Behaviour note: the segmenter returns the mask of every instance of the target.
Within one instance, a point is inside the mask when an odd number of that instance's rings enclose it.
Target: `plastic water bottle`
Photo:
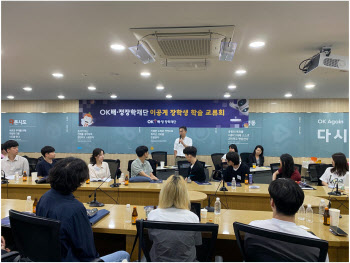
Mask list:
[[[31,196],[27,196],[27,198],[25,206],[25,212],[31,212],[32,214],[33,208],[33,203],[31,199]]]
[[[125,223],[131,223],[131,209],[130,204],[128,204],[126,205],[125,218]]]
[[[231,186],[232,190],[236,190],[236,181],[234,177],[232,179]]]
[[[319,206],[319,220],[322,224],[324,222],[323,217],[325,211],[326,203],[325,205],[325,200],[323,199],[321,199]]]
[[[219,196],[218,198],[217,196],[216,201],[214,207],[214,213],[215,215],[219,215],[221,212],[221,204]]]
[[[305,220],[305,209],[303,204],[302,204],[298,211],[298,220],[302,220],[301,221]]]
[[[306,211],[306,220],[308,223],[312,223],[313,221],[313,209],[311,208],[311,204],[308,204]]]

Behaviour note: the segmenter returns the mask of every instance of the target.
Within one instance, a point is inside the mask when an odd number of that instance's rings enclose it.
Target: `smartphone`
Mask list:
[[[337,235],[342,236],[347,236],[348,234],[340,228],[335,226],[331,226],[330,228],[331,232]]]

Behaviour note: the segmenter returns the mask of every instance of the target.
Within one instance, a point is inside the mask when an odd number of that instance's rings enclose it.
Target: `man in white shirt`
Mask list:
[[[295,224],[295,215],[304,201],[304,193],[297,183],[295,183],[292,179],[281,178],[271,182],[268,189],[270,196],[270,204],[273,211],[273,219],[252,221],[249,225],[289,234],[310,238],[319,239],[318,237],[308,232]],[[273,249],[277,249],[281,253],[287,255],[288,253],[296,257],[300,257],[300,261],[315,261],[315,259],[318,255],[318,251],[306,247],[307,251],[301,251],[299,247],[298,251],[293,250],[293,245],[289,243],[288,247],[281,246],[281,243],[277,244],[277,248],[273,246],[271,239],[269,245],[273,251]],[[246,238],[247,245],[247,249],[254,249],[255,244],[262,243],[257,238]],[[327,262],[328,261],[328,254],[327,257]]]
[[[8,155],[1,160],[1,168],[5,173],[7,175],[15,175],[16,171],[20,175],[22,175],[25,170],[28,176],[30,172],[28,160],[25,158],[18,155],[18,148],[19,144],[15,141],[13,140],[9,140],[4,143],[4,148],[6,151]]]
[[[175,140],[174,147],[175,165],[177,165],[178,161],[182,160],[182,161],[186,160],[185,155],[183,152],[184,149],[188,146],[192,146],[192,139],[188,137],[186,137],[187,132],[187,128],[185,126],[181,126],[179,129],[179,131],[180,137]]]

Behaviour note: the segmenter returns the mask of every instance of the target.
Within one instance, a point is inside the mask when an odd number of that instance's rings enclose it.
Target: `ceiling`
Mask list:
[[[283,98],[285,93],[292,92],[294,98],[349,98],[349,73],[333,70],[317,69],[307,75],[298,70],[299,62],[316,54],[322,45],[332,45],[332,54],[344,56],[349,56],[349,2],[329,2],[2,2],[2,42],[1,97],[6,101],[9,94],[15,96],[15,100],[57,100],[57,96],[63,94],[66,99],[110,99],[110,94],[114,93],[122,100],[165,99],[165,94],[172,94],[173,99],[222,99],[228,85],[234,84],[238,87],[230,93],[232,98],[243,98],[260,99]],[[126,48],[122,53],[111,50],[110,45],[116,43],[122,44],[128,47],[137,45],[137,41],[130,28],[143,27],[211,26],[217,25],[236,25],[234,40],[238,45],[232,62],[222,62],[217,59],[210,59],[208,69],[201,71],[179,71],[162,67],[159,60],[152,64],[144,65]],[[258,49],[249,48],[249,42],[260,40],[266,42],[265,47]],[[50,75],[57,70],[64,74],[63,79],[55,79]],[[248,72],[242,76],[238,76],[233,72],[244,67]],[[307,91],[304,87],[309,81],[317,85],[314,89]],[[139,75],[144,70],[151,72],[150,78],[144,78]],[[87,90],[88,85],[93,85],[98,89],[92,92]],[[165,88],[162,92],[155,89],[158,84],[162,84]],[[29,93],[22,89],[29,85],[33,90]]]

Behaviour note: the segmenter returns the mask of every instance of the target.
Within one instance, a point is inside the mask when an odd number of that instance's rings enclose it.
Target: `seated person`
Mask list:
[[[1,144],[1,159],[2,159],[7,156],[7,153],[5,147],[4,149],[4,144]]]
[[[349,168],[348,163],[346,157],[343,153],[336,153],[332,155],[332,163],[333,167],[330,167],[326,169],[324,173],[320,178],[321,182],[322,180],[322,185],[331,187],[331,188],[335,187],[337,183],[340,185],[349,186]]]
[[[234,152],[238,153],[238,149],[236,145],[235,144],[231,144],[230,146],[229,144],[229,152]],[[221,159],[223,163],[224,162],[227,162],[226,155],[227,154],[224,154]]]
[[[271,182],[268,189],[270,196],[270,205],[273,212],[272,219],[252,221],[249,225],[255,226],[261,228],[304,237],[320,239],[295,224],[295,215],[298,211],[300,207],[304,202],[304,193],[297,183],[290,179],[286,178],[282,178]],[[261,249],[266,249],[262,256],[268,261],[273,261],[273,259],[269,258],[269,249],[278,253],[280,253],[287,257],[289,255],[293,258],[300,258],[295,261],[316,261],[319,251],[318,249],[311,248],[307,247],[304,252],[300,245],[288,244],[288,247],[282,247],[280,241],[266,240],[261,237],[254,236],[247,234],[245,238],[245,249],[248,251],[262,251]],[[252,253],[250,260],[255,261],[259,261],[259,257],[258,253]]]
[[[37,205],[36,212],[38,216],[59,220],[61,224],[60,232],[62,261],[71,261],[75,262],[84,261],[91,261],[99,257],[95,247],[92,229],[88,218],[86,209],[83,204],[74,197],[72,193],[84,182],[88,179],[89,173],[88,167],[84,161],[80,159],[72,157],[68,157],[60,161],[52,168],[48,177],[48,181],[52,188],[44,194],[40,199]],[[112,261],[118,262],[124,259],[129,260],[129,254],[123,250],[100,258],[105,262]]]
[[[191,180],[194,181],[205,182],[206,178],[206,177],[203,165],[200,161],[198,161],[196,157],[197,151],[197,149],[193,146],[189,146],[185,148],[183,152],[184,153],[187,160],[187,161],[191,163],[191,165],[188,169],[188,174]]]
[[[263,154],[264,150],[262,146],[261,145],[257,145],[254,150],[252,154],[249,155],[249,167],[252,167],[253,165],[254,162],[258,168],[258,166],[263,166],[264,164],[264,156]]]
[[[92,155],[90,158],[90,164],[88,165],[89,171],[90,181],[95,181],[99,180],[103,181],[111,175],[110,172],[109,166],[107,162],[103,162],[104,158],[104,150],[100,148],[95,148],[93,151]]]
[[[280,157],[280,162],[281,168],[279,169],[273,174],[272,179],[272,180],[276,180],[278,178],[290,178],[295,181],[301,181],[301,176],[297,168],[294,167],[294,161],[292,156],[288,154],[282,154]]]
[[[240,159],[238,153],[234,152],[228,152],[226,155],[227,162],[228,166],[226,170],[224,170],[223,175],[224,173],[224,178],[225,182],[231,182],[233,177],[235,178],[236,182],[243,183],[245,179],[245,175],[248,174],[249,176],[250,171],[249,167],[244,163],[240,163]]]
[[[18,155],[18,147],[19,145],[17,141],[11,140],[9,140],[4,143],[4,149],[6,150],[7,154],[1,161],[1,168],[5,173],[7,175],[15,175],[16,171],[20,175],[22,175],[25,170],[28,176],[30,174],[29,163],[27,159],[23,157]]]
[[[158,180],[158,178],[157,177],[153,175],[153,170],[150,164],[146,159],[147,159],[149,155],[148,148],[147,146],[140,146],[136,148],[136,153],[138,157],[137,159],[132,162],[131,167],[131,177],[138,176],[143,176],[149,178],[153,180]]]
[[[38,176],[47,177],[51,168],[55,165],[56,161],[54,158],[55,158],[55,149],[51,146],[46,146],[41,149],[41,153],[43,157],[43,160],[39,162],[38,163],[36,167],[37,175]]]
[[[159,195],[159,200],[158,209],[152,210],[148,216],[148,220],[171,222],[194,223],[199,223],[199,219],[197,215],[189,210],[190,201],[186,183],[182,176],[171,175],[164,183]],[[165,262],[169,261],[188,262],[196,261],[196,245],[201,245],[202,243],[201,233],[163,230],[155,230],[153,229],[149,231],[149,238],[153,241],[153,245],[150,251],[150,257],[153,262]]]

